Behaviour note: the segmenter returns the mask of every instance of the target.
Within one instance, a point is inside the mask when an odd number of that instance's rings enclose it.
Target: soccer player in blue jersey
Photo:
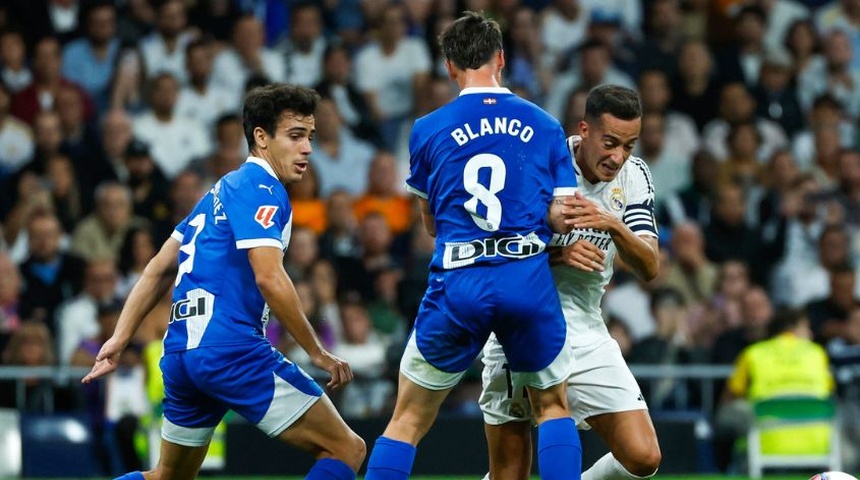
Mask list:
[[[271,311],[313,360],[313,364],[331,374],[330,389],[339,387],[353,379],[349,364],[325,351],[302,311],[294,286],[282,266],[283,250],[288,246],[293,214],[284,184],[299,181],[306,169],[315,127],[313,116],[319,96],[312,90],[297,86],[273,85],[252,90],[244,100],[244,127],[251,155],[239,169],[222,177],[175,229],[132,290],[122,312],[114,334],[101,349],[91,372],[82,381],[87,383],[114,370],[121,354],[142,321],[172,285],[173,301],[161,362],[165,391],[161,454],[157,466],[149,472],[133,472],[119,478],[130,480],[195,479],[215,428],[229,408],[235,411],[269,435],[309,451],[318,459],[306,479],[353,479],[365,456],[365,444],[344,422],[319,386],[304,372],[281,355],[263,336]]]
[[[566,327],[544,248],[554,231],[568,231],[565,223],[577,184],[561,125],[539,108],[500,87],[504,60],[498,24],[475,13],[467,12],[439,36],[450,77],[461,87],[460,98],[416,121],[410,139],[411,173],[406,187],[420,198],[424,226],[437,239],[428,286],[400,365],[398,395],[392,419],[374,447],[367,468],[366,480],[402,480],[410,475],[417,444],[430,428],[441,404],[494,331],[507,355],[511,374],[528,386],[530,399],[537,407],[539,464],[543,479],[579,479],[581,451],[574,421],[569,416],[564,384],[572,369],[572,354],[565,346]]]

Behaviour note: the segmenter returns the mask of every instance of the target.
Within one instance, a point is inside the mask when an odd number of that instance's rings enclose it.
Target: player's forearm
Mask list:
[[[609,231],[620,257],[633,271],[642,280],[649,281],[655,278],[659,269],[659,255],[655,245],[644,237],[634,234],[627,225],[619,221],[618,225]]]
[[[548,209],[547,220],[551,230],[556,233],[563,234],[569,233],[573,229],[573,225],[566,224],[566,222],[570,217],[568,208],[566,202],[574,200],[574,197],[570,196],[558,196],[553,198]]]
[[[257,285],[271,310],[281,324],[300,346],[312,358],[322,354],[323,348],[320,341],[302,310],[299,298],[292,282],[284,271],[282,275],[272,275],[271,278],[265,277],[257,279]]]

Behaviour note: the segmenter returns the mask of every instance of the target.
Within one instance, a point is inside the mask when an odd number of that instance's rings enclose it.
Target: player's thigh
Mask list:
[[[572,348],[575,359],[573,372],[568,381],[568,396],[571,414],[581,428],[590,428],[585,419],[609,413],[639,410],[647,412],[647,405],[636,380],[632,374],[615,340],[608,338],[601,342],[587,346],[579,346]]]
[[[639,475],[650,475],[658,468],[661,458],[661,453],[656,433],[652,422],[647,410],[630,410],[598,415],[586,419],[589,425],[607,445],[612,453],[620,463],[632,473]]]
[[[145,480],[190,480],[195,479],[204,460],[208,449],[208,444],[201,446],[191,447],[178,444],[162,439],[159,460],[156,466],[153,470],[144,473]]]
[[[529,422],[520,421],[494,425],[485,424],[485,432],[489,450],[490,476],[491,480],[528,480],[531,469],[532,451],[531,431],[532,427]]]
[[[272,438],[277,436],[295,422],[320,399],[323,393],[319,385],[296,365],[289,361],[267,342],[228,349],[203,349],[199,352],[190,351],[189,360],[193,356],[194,364],[193,368],[196,381],[207,393],[232,409]]]
[[[363,440],[348,427],[328,397],[324,395],[316,402],[297,420],[279,434],[277,438],[313,454],[318,457],[332,457],[344,461],[352,466],[357,470],[364,458],[366,450]]]

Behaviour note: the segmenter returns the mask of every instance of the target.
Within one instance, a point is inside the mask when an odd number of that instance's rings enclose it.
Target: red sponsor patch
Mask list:
[[[256,222],[260,224],[264,228],[268,228],[275,224],[272,220],[278,208],[277,206],[271,206],[265,205],[260,207],[259,207],[254,217]]]

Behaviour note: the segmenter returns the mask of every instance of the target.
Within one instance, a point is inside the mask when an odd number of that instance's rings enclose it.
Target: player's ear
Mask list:
[[[268,145],[268,136],[264,129],[260,127],[255,127],[253,131],[253,135],[255,142],[256,146],[261,149],[266,149]]]
[[[579,133],[580,136],[583,140],[587,138],[589,132],[589,128],[588,124],[585,120],[581,120],[578,125]]]
[[[446,58],[445,63],[446,69],[448,73],[449,79],[456,82],[457,78],[456,70],[455,69],[451,61],[447,59]]]
[[[505,62],[504,51],[501,49],[497,51],[496,56],[497,56],[498,68],[499,70],[503,69],[505,65]]]

